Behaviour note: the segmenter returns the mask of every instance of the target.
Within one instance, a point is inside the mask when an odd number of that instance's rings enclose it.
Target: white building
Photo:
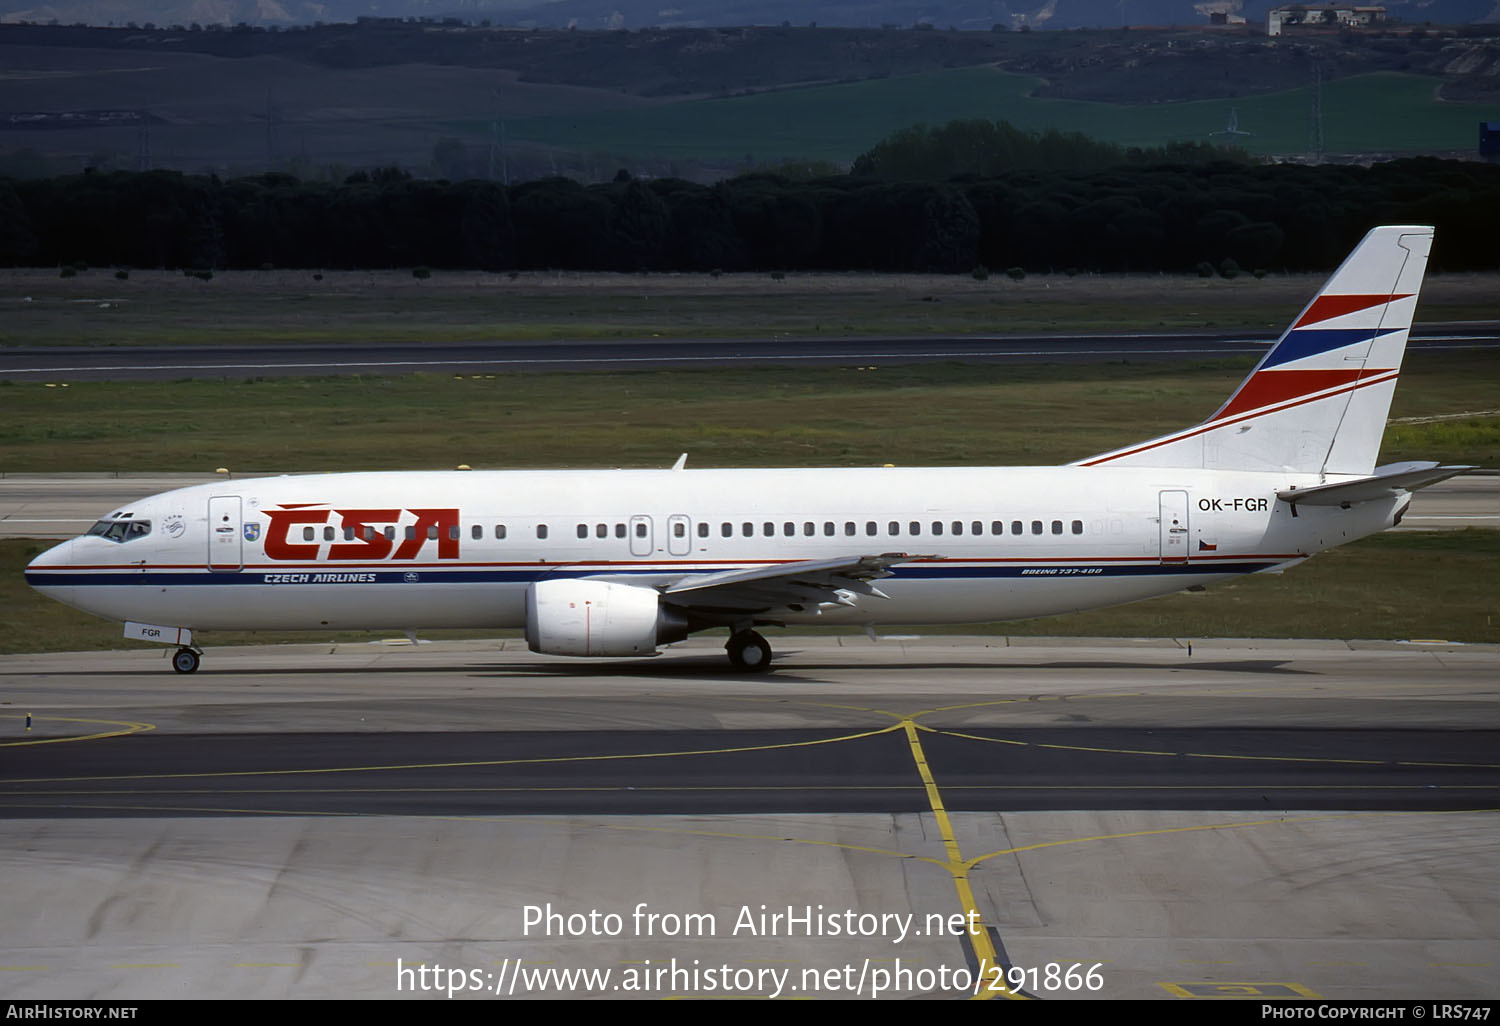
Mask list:
[[[1297,27],[1320,28],[1350,27],[1359,28],[1384,23],[1386,14],[1385,8],[1380,6],[1357,6],[1329,3],[1325,4],[1292,4],[1271,9],[1267,16],[1268,36],[1281,36],[1284,30]]]

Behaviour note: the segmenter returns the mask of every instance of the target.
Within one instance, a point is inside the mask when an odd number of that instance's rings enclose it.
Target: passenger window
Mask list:
[[[625,524],[621,523],[617,523],[614,527],[614,534],[617,539],[623,539],[627,537],[627,529]]]
[[[707,522],[699,522],[697,525],[697,534],[699,538],[707,538],[709,535],[709,526]],[[728,527],[727,523],[724,527]]]
[[[602,523],[598,523],[595,528],[595,536],[599,539],[607,539],[609,536],[609,525]]]
[[[983,533],[983,524],[979,521],[974,521],[971,525],[971,533],[975,535],[979,535]]]
[[[1062,521],[1058,520],[1051,521],[1051,533],[1054,535],[1061,535],[1063,532],[1063,526]]]
[[[471,526],[471,540],[481,540],[483,535],[483,530],[481,525],[476,524]]]
[[[934,521],[931,526],[933,536],[940,536],[943,534],[944,530],[942,522]]]
[[[460,527],[456,524],[449,525],[448,535],[450,540],[459,540],[460,536]],[[388,538],[390,534],[391,529],[388,529]]]
[[[854,522],[846,522],[844,526],[844,532],[846,536],[854,536],[856,533],[856,526]]]
[[[346,526],[344,529],[344,537],[345,541],[352,541],[355,537],[355,529],[351,526]]]
[[[579,523],[576,528],[576,534],[579,539],[586,539],[588,535],[587,525]]]
[[[647,525],[643,522],[635,524],[635,534],[637,538],[647,538]]]
[[[774,525],[770,522],[765,522],[763,525],[763,535],[767,537],[772,537],[774,534]]]
[[[304,541],[313,541],[315,538],[315,529],[309,525],[303,528],[303,537]]]
[[[878,526],[876,522],[872,521],[866,522],[866,536],[875,536],[878,530]]]
[[[1039,520],[1033,520],[1031,523],[1031,533],[1034,535],[1041,535],[1043,532],[1043,523]]]
[[[823,526],[823,532],[825,536],[833,536],[835,533],[835,524],[832,522],[825,522]]]
[[[497,524],[494,528],[494,536],[496,540],[503,540],[506,536],[506,526]]]
[[[427,529],[427,540],[437,540],[437,526],[434,524],[430,524]]]
[[[963,523],[959,521],[954,521],[951,525],[953,535],[963,535]]]
[[[900,522],[892,521],[888,523],[888,534],[892,536],[897,536],[900,532]]]
[[[795,535],[795,525],[791,522],[785,522],[783,525],[783,534],[787,537],[791,537]]]
[[[920,535],[921,531],[920,522],[913,521],[908,524],[909,529],[908,534],[915,536]]]
[[[673,534],[675,538],[682,538],[686,536],[686,525],[679,521],[672,524]]]
[[[1083,522],[1080,520],[1073,520],[1071,526],[1072,533],[1075,535],[1079,535],[1083,534],[1084,530]]]
[[[536,536],[538,539],[545,540],[548,536],[548,525],[544,524],[540,524],[536,526]]]
[[[815,524],[812,522],[804,522],[803,531],[804,536],[813,536],[815,533]]]
[[[1000,535],[1004,533],[1004,522],[996,520],[991,523],[991,535]]]
[[[754,533],[754,523],[746,522],[741,525],[741,532],[743,537],[753,537]]]
[[[726,538],[733,537],[733,525],[727,521],[721,524],[721,536]]]
[[[1023,533],[1023,525],[1022,521],[1016,520],[1011,522],[1011,533],[1014,535],[1019,535]]]
[[[395,534],[395,530],[394,526],[386,526],[382,533],[387,540],[394,540]],[[432,527],[430,537],[436,538],[436,528]]]
[[[323,534],[324,540],[330,541],[335,539],[335,529],[331,526],[325,526]]]
[[[365,525],[363,532],[363,537],[365,541],[372,541],[375,536],[375,530],[373,526]]]

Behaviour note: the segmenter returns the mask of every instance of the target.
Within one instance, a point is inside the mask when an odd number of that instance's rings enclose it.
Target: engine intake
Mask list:
[[[680,615],[662,607],[658,593],[652,589],[603,581],[562,579],[536,582],[527,589],[526,639],[532,652],[577,656],[635,656],[655,654],[657,646],[682,639],[687,636],[687,623]]]

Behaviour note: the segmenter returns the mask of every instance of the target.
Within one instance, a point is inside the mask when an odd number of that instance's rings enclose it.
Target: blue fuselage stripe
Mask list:
[[[618,568],[560,569],[425,569],[421,571],[282,571],[257,568],[238,572],[160,572],[156,571],[32,572],[25,574],[26,583],[34,587],[125,586],[264,586],[392,584],[525,584],[544,579],[636,576],[671,576],[682,572],[668,566],[646,569]],[[1040,578],[1084,578],[1237,574],[1258,572],[1278,565],[1278,561],[1226,562],[1228,561],[1089,565],[1085,563],[1038,564],[987,566],[900,566],[893,568],[893,579],[952,580]]]

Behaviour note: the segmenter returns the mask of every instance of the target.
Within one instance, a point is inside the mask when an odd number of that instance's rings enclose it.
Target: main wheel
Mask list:
[[[200,663],[200,655],[192,649],[184,647],[177,649],[172,658],[173,669],[177,672],[186,674],[195,672],[198,668]]]
[[[763,672],[769,669],[773,654],[770,645],[761,635],[754,631],[742,631],[731,636],[726,648],[729,659],[736,668],[751,672]]]

